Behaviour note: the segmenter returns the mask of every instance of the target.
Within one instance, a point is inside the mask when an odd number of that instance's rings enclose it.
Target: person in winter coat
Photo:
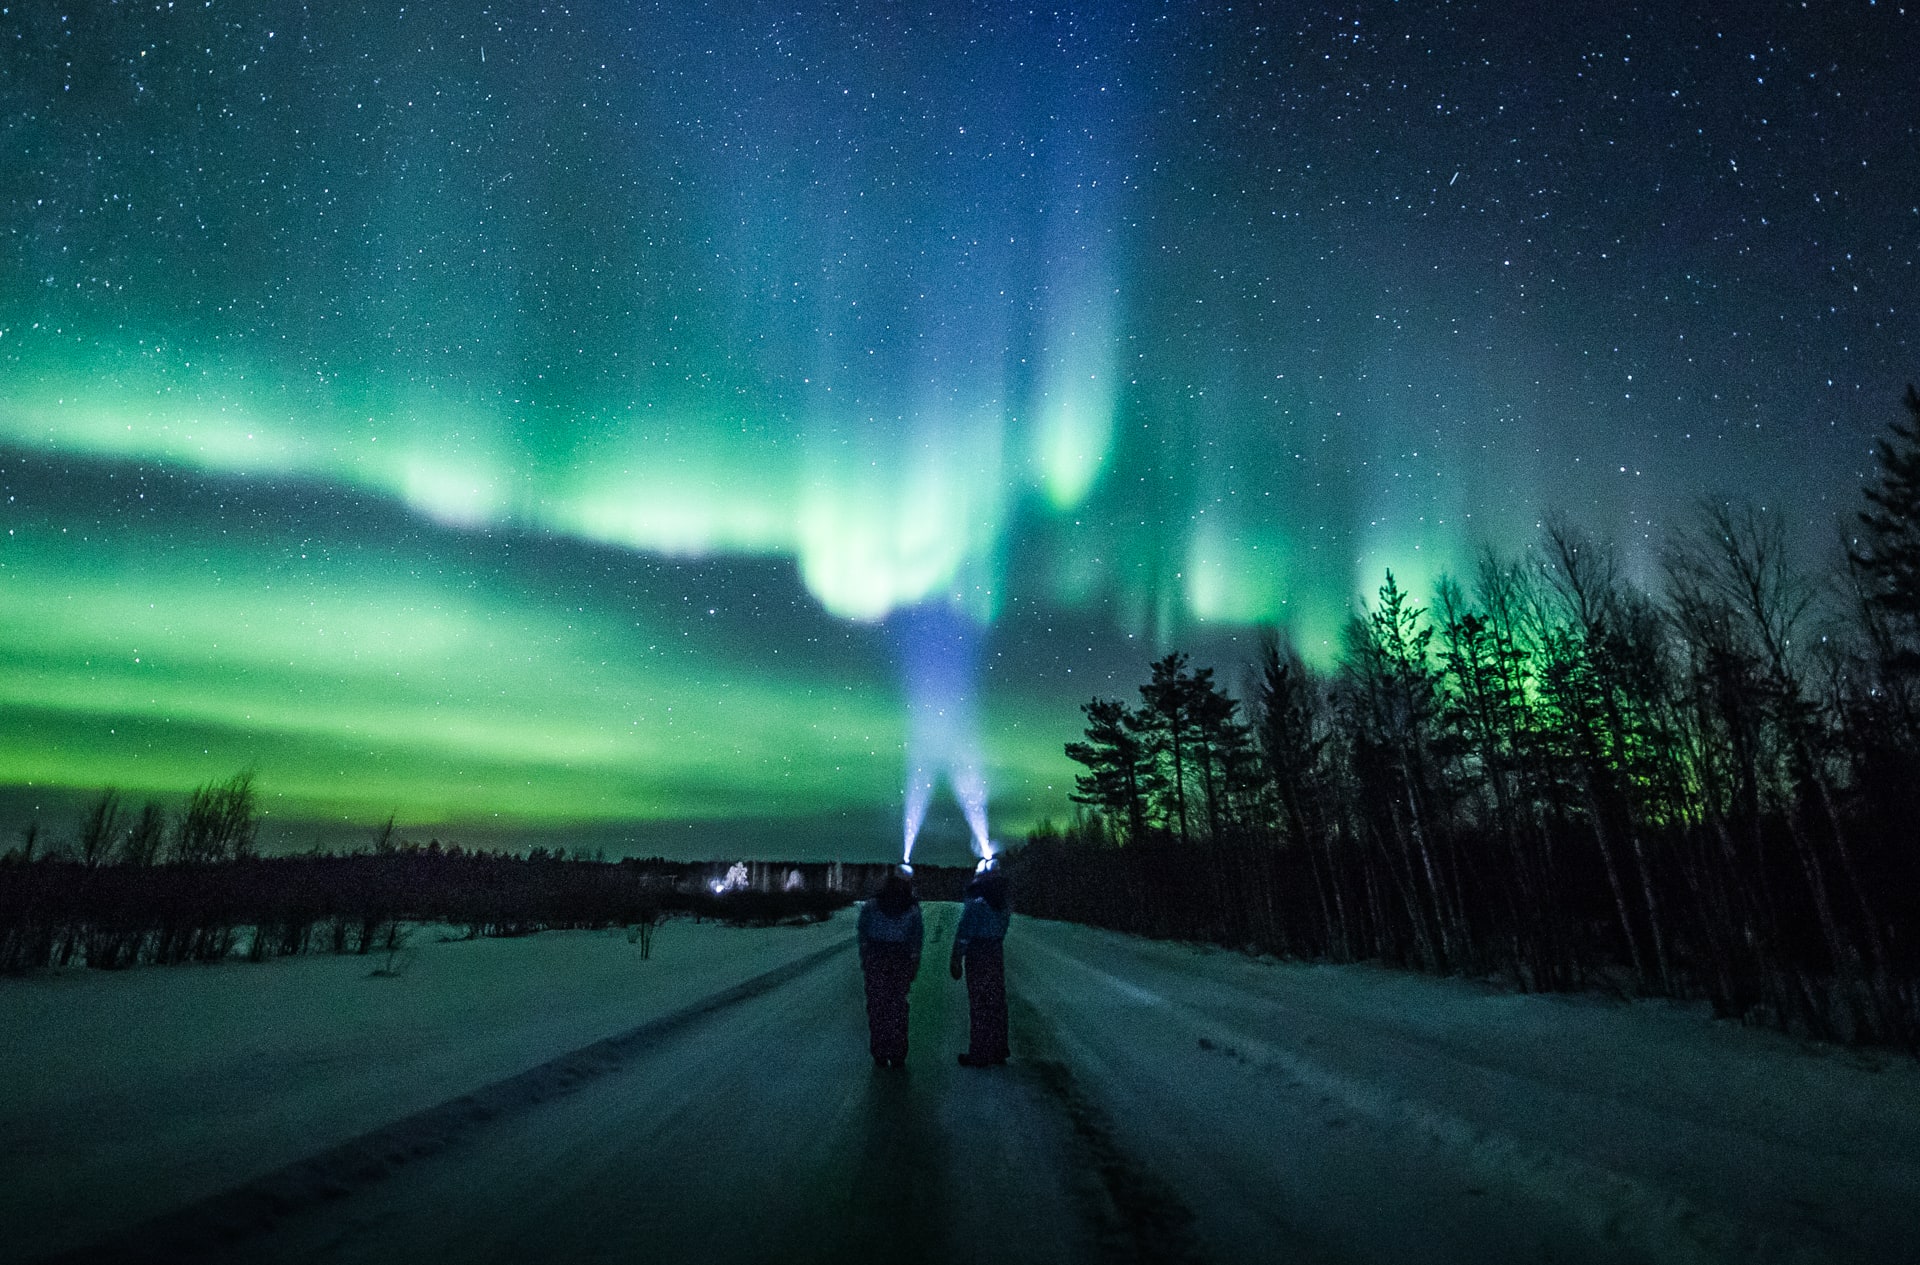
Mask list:
[[[988,869],[970,883],[954,942],[949,972],[956,979],[966,979],[970,1018],[970,1049],[957,1057],[961,1066],[982,1067],[1004,1064],[1009,1058],[1007,1003],[1005,992],[1003,942],[1011,921],[1006,879],[997,870]]]
[[[871,1054],[877,1066],[904,1066],[908,1048],[908,991],[920,965],[924,933],[922,914],[910,879],[897,871],[886,878],[878,894],[862,906],[857,923],[859,954],[864,976]]]

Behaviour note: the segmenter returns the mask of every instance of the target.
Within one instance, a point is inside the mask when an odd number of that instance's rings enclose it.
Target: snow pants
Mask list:
[[[863,961],[866,1003],[870,1034],[870,1052],[875,1059],[904,1059],[908,1049],[908,992],[914,973],[914,962],[905,945],[875,943],[867,946]]]
[[[1004,973],[1003,941],[974,941],[968,945],[965,955],[965,975],[969,1005],[970,1028],[969,1057],[975,1061],[999,1062],[1008,1059],[1008,1015]]]

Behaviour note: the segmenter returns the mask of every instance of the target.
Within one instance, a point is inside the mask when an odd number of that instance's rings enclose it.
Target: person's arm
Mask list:
[[[924,920],[920,907],[916,904],[911,911],[907,941],[910,963],[909,979],[915,978],[919,969],[924,942]]]
[[[862,968],[866,968],[868,961],[870,939],[871,903],[865,903],[861,906],[856,925],[858,952]]]
[[[963,911],[955,932],[949,969],[951,977],[957,980],[963,978],[964,970],[964,955],[972,933],[971,923],[975,916],[973,910],[973,901],[969,900],[963,906]]]

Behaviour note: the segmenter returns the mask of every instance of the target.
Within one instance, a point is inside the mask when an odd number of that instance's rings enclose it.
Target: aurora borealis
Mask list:
[[[1520,548],[1553,509],[1620,540],[1639,567],[1695,496],[1721,489],[1786,507],[1810,550],[1828,545],[1916,362],[1912,306],[1920,232],[1914,14],[1898,3],[1744,7],[1721,16],[1603,6],[1581,17],[1522,5],[944,6],[407,4],[360,11],[165,0],[134,5],[0,4],[0,772],[18,814],[49,793],[107,785],[163,795],[253,765],[274,818],[297,841],[397,814],[412,833],[531,829],[699,853],[773,831],[766,855],[893,855],[910,725],[900,634],[915,607],[955,612],[978,629],[978,719],[998,830],[1063,812],[1079,701],[1132,687],[1153,652],[1175,643],[1218,661],[1226,680],[1258,626],[1281,625],[1311,654],[1327,655],[1348,608],[1389,566],[1419,590],[1484,544]]]

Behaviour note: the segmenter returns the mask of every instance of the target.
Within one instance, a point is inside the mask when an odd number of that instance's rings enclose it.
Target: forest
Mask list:
[[[1826,574],[1796,564],[1783,519],[1756,506],[1709,500],[1667,541],[1651,584],[1629,578],[1618,549],[1556,519],[1523,554],[1482,553],[1470,576],[1441,581],[1430,606],[1418,606],[1390,574],[1349,625],[1337,664],[1317,671],[1277,637],[1266,642],[1239,698],[1177,651],[1153,663],[1137,703],[1099,697],[1085,704],[1086,734],[1065,751],[1079,766],[1072,823],[1038,828],[1014,859],[1022,911],[1314,960],[1373,960],[1435,973],[1504,977],[1523,990],[1608,989],[1627,996],[1709,1000],[1715,1013],[1822,1039],[1920,1047],[1920,558],[1920,399],[1909,386],[1904,412],[1878,447],[1876,472]]]
[[[810,863],[718,863],[631,857],[612,863],[597,855],[535,846],[520,854],[405,839],[388,819],[358,851],[264,856],[257,846],[257,794],[249,772],[198,786],[175,813],[152,800],[130,812],[118,791],[101,791],[83,812],[74,837],[49,847],[35,823],[0,860],[0,972],[76,966],[105,969],[326,953],[368,955],[388,969],[411,937],[424,927],[465,937],[525,935],[545,930],[625,928],[644,958],[660,923],[677,916],[763,926],[821,921],[877,885],[888,866]],[[923,887],[957,894],[967,873],[924,866]]]

